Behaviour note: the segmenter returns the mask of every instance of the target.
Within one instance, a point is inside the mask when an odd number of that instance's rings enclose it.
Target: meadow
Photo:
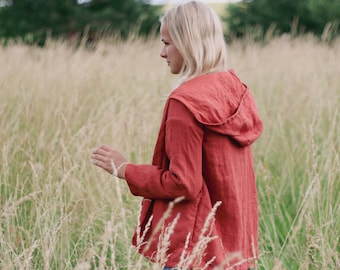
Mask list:
[[[106,143],[122,151],[134,163],[150,163],[165,98],[175,84],[175,77],[171,75],[164,60],[159,57],[161,45],[158,39],[145,40],[133,39],[124,41],[106,39],[99,42],[95,48],[75,47],[63,42],[49,42],[45,48],[31,47],[16,43],[0,49],[0,269],[161,269],[156,265],[150,265],[131,248],[131,236],[136,225],[140,199],[131,195],[124,181],[115,179],[91,164],[91,151],[100,144]],[[258,269],[340,269],[339,218],[340,208],[340,39],[326,45],[309,36],[292,39],[286,36],[274,38],[262,44],[243,40],[228,45],[229,67],[235,70],[253,92],[265,127],[263,134],[253,147],[258,190],[260,215],[259,256]]]

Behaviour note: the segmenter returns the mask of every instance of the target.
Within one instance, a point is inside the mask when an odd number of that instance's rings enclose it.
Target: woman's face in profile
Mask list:
[[[161,28],[160,32],[161,36],[161,41],[164,43],[160,56],[166,60],[172,74],[177,74],[180,72],[183,65],[183,58],[181,54],[180,54],[178,50],[173,43],[168,31],[167,27],[163,25]]]

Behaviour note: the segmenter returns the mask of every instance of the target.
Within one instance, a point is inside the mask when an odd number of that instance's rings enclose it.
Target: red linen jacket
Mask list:
[[[253,98],[246,85],[242,83],[233,71],[228,71],[199,76],[184,83],[171,93],[165,105],[159,133],[154,152],[152,165],[140,164],[128,164],[125,172],[128,185],[132,194],[143,197],[139,222],[133,238],[133,243],[143,255],[156,262],[172,267],[184,267],[194,269],[245,269],[254,266],[258,252],[258,205],[251,144],[261,135],[263,127]]]

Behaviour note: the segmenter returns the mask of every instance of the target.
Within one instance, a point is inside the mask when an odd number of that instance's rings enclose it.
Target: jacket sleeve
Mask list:
[[[127,183],[132,194],[151,199],[174,199],[182,196],[187,200],[191,200],[196,198],[201,190],[203,185],[202,170],[202,156],[203,128],[196,120],[191,112],[179,101],[172,99],[169,102],[168,115],[166,122],[165,137],[165,148],[166,154],[170,162],[169,168],[162,168],[152,165],[141,165],[131,164],[127,165],[125,173]]]

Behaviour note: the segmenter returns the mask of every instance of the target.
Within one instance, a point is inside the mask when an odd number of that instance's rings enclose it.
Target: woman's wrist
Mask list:
[[[130,162],[123,162],[118,166],[116,166],[116,164],[113,159],[111,159],[112,173],[113,176],[116,177],[120,178],[125,179],[125,169],[126,165]]]
[[[120,178],[125,179],[125,173],[126,165],[130,163],[128,162],[122,162],[117,168],[117,177]]]

